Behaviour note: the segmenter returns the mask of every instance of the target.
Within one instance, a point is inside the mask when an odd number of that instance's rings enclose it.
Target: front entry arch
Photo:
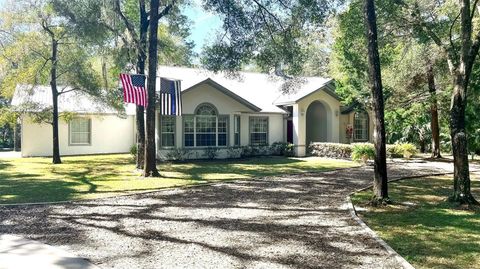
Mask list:
[[[308,145],[312,142],[328,142],[328,131],[327,127],[328,123],[328,116],[327,109],[324,104],[318,101],[314,101],[308,106],[306,114],[306,145]]]

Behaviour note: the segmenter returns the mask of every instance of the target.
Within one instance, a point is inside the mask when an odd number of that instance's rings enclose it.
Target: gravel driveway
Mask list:
[[[348,193],[371,183],[372,167],[367,167],[324,172],[313,175],[282,176],[252,181],[240,181],[190,188],[161,191],[150,193],[57,205],[0,207],[0,234],[14,234],[64,248],[77,255],[88,259],[102,268],[399,268],[397,262],[351,218],[345,203],[345,198]],[[390,178],[396,178],[406,176],[445,172],[451,170],[451,163],[399,163],[389,165]]]

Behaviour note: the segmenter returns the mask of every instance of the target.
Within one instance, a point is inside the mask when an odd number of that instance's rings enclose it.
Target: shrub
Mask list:
[[[318,142],[316,143],[312,143],[309,147],[309,151],[312,155],[322,157],[348,159],[351,157],[352,150],[352,146],[351,144],[329,143],[322,143]]]
[[[399,158],[403,157],[403,152],[401,148],[400,144],[389,144],[391,145],[386,145],[386,148],[388,157],[393,158]]]
[[[212,160],[216,158],[217,158],[218,154],[218,149],[213,147],[209,147],[205,148],[204,153],[204,157],[205,155],[208,159]]]
[[[284,142],[274,142],[270,147],[270,153],[273,155],[283,156],[287,156],[288,157],[293,156],[294,145],[290,143]]]
[[[130,153],[132,157],[132,158],[135,162],[137,158],[137,147],[136,145],[132,145],[130,148]]]
[[[372,144],[354,144],[352,150],[351,158],[355,161],[359,161],[361,160],[364,162],[375,157],[375,150]]]
[[[165,159],[169,160],[178,161],[183,161],[189,158],[191,152],[189,150],[182,148],[176,148],[169,150],[167,154],[166,152]]]
[[[271,150],[269,146],[246,146],[242,148],[242,150],[241,157],[245,157],[262,156],[269,155],[271,154]]]
[[[228,158],[238,158],[242,157],[242,153],[243,149],[242,147],[235,146],[237,147],[230,147],[227,149],[228,153]]]
[[[418,153],[418,151],[416,147],[413,144],[407,143],[403,144],[399,144],[400,149],[404,157],[408,159],[412,156]]]

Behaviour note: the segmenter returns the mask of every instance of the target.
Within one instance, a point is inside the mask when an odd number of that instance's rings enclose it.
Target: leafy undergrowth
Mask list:
[[[457,205],[447,202],[447,198],[452,189],[452,180],[451,176],[433,177],[409,179],[394,182],[389,184],[390,196],[394,202],[392,205],[376,208],[366,206],[372,192],[366,191],[355,194],[351,199],[359,211],[359,216],[393,248],[416,268],[480,268],[480,211],[477,207],[473,210],[464,210]],[[475,197],[480,198],[480,183],[477,178],[472,181],[472,189]],[[365,211],[361,210],[362,206]]]
[[[217,180],[248,179],[259,177],[310,172],[357,166],[353,162],[338,160],[332,160],[317,158],[254,158],[242,160],[210,161],[168,164],[168,163],[157,165],[161,173],[161,178],[142,178],[136,171],[130,155],[122,154],[120,155],[107,155],[66,157],[62,158],[63,163],[58,165],[51,165],[51,158],[0,159],[0,204],[13,203],[61,201],[112,196],[127,193],[153,190],[163,188],[196,184]]]

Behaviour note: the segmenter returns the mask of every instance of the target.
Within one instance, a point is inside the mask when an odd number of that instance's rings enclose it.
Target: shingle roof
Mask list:
[[[159,66],[157,76],[181,80],[182,92],[190,90],[200,83],[208,83],[215,86],[226,94],[247,106],[254,111],[268,113],[285,113],[285,111],[278,106],[296,102],[318,90],[323,90],[335,98],[339,99],[334,90],[333,84],[331,79],[316,77],[306,77],[301,79],[302,83],[295,85],[296,90],[288,94],[282,94],[282,87],[284,84],[284,80],[278,77],[267,74],[250,72],[240,72],[238,78],[229,77],[222,73],[214,73],[204,69],[194,68]],[[104,114],[113,113],[117,113],[117,111],[96,100],[84,92],[72,91],[63,94],[59,96],[59,112],[96,113]],[[12,105],[17,106],[27,103],[36,103],[38,107],[45,108],[51,106],[51,93],[50,86],[44,86],[18,85],[12,100]],[[130,104],[126,107],[127,115],[134,115],[135,111],[134,106]],[[159,89],[159,79],[157,79],[157,89]]]
[[[163,77],[182,80],[182,91],[185,91],[198,84],[209,79],[220,85],[231,92],[259,108],[261,112],[267,112],[284,113],[285,111],[276,105],[280,105],[294,102],[314,92],[319,89],[325,89],[331,94],[338,98],[334,92],[326,87],[333,80],[319,77],[307,77],[303,79],[304,83],[299,84],[296,91],[288,95],[282,94],[282,86],[284,82],[282,79],[268,74],[249,72],[240,72],[240,78],[234,78],[228,77],[221,73],[214,73],[204,69],[192,68],[178,67],[160,66],[158,70],[158,76]]]
[[[58,101],[58,106],[59,112],[91,113],[98,114],[116,114],[118,111],[97,100],[84,92],[76,91],[68,91],[72,87],[65,87],[66,92],[60,95]],[[45,86],[39,85],[35,86],[29,85],[17,85],[11,104],[16,107],[28,110],[30,112],[40,111],[52,106],[52,95],[50,86]],[[127,108],[127,114],[131,115],[132,110]]]

